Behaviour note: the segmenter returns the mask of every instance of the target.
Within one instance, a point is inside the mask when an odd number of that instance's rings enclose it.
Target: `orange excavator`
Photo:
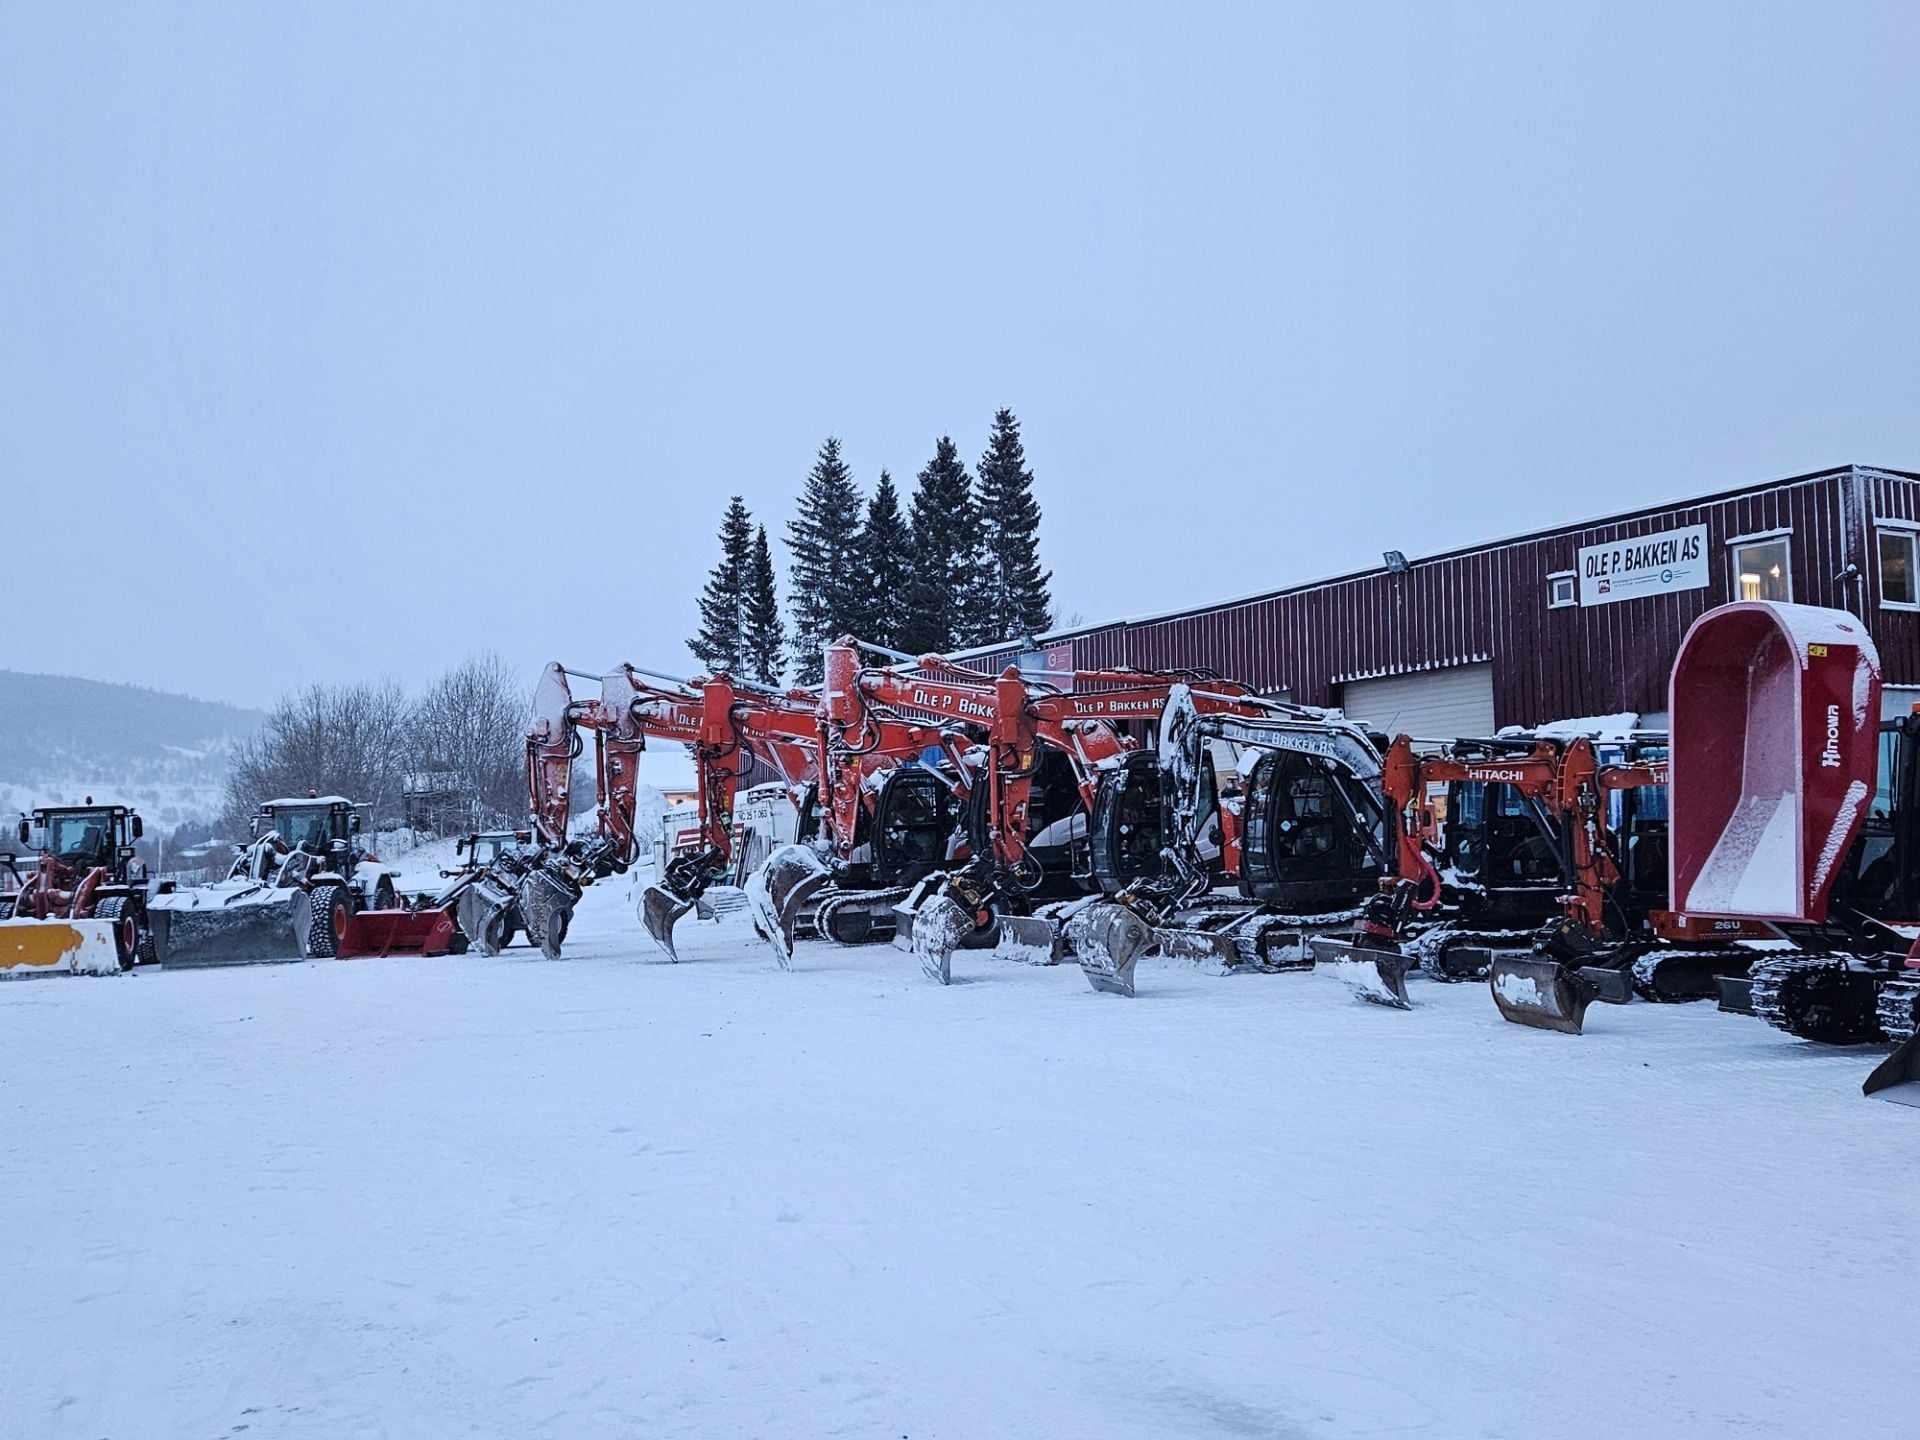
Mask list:
[[[950,849],[951,866],[928,873],[894,908],[894,943],[915,953],[930,978],[949,984],[953,950],[998,945],[1001,951],[1047,962],[1060,958],[1064,917],[1034,913],[1048,899],[1083,898],[1095,890],[1088,825],[1103,774],[1121,766],[1141,745],[1118,727],[1125,721],[1155,721],[1175,687],[1201,676],[1121,670],[1075,671],[1058,684],[1029,677],[1012,668],[991,679],[932,655],[906,665],[876,666],[863,663],[859,644],[848,638],[826,648],[824,701],[830,743],[890,720],[982,728],[984,742],[960,758],[972,773],[960,835]],[[1205,677],[1218,688],[1244,694],[1242,687]]]

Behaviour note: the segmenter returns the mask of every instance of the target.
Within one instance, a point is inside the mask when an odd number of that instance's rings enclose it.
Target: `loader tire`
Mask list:
[[[8,899],[0,900],[0,921],[9,920],[13,918],[15,902],[10,898]]]
[[[377,910],[389,910],[398,908],[397,894],[392,877],[387,875],[381,875],[375,885],[370,908]]]
[[[116,957],[121,971],[131,970],[137,962],[140,942],[140,927],[126,897],[112,896],[100,901],[94,909],[94,918],[112,924]]]
[[[316,885],[308,894],[310,921],[306,946],[307,958],[331,958],[337,954],[339,933],[342,925],[351,913],[351,902],[348,896],[348,887],[341,884]]]

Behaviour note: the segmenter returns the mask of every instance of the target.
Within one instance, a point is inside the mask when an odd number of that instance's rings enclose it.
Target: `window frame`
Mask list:
[[[1577,572],[1570,570],[1551,572],[1546,576],[1548,591],[1548,609],[1577,608],[1579,604]],[[1557,587],[1564,582],[1566,587],[1565,598],[1556,598]]]
[[[1794,603],[1795,590],[1791,551],[1791,528],[1737,537],[1725,542],[1728,556],[1730,595],[1735,602],[1745,600],[1740,580],[1742,569],[1740,557],[1745,550],[1765,546],[1779,545],[1783,553],[1783,578],[1787,592],[1777,603]]]
[[[1920,613],[1920,522],[1874,517],[1874,564],[1876,595],[1880,609]],[[1885,588],[1881,542],[1888,535],[1904,538],[1908,547],[1909,584],[1914,598],[1904,601],[1887,599]]]

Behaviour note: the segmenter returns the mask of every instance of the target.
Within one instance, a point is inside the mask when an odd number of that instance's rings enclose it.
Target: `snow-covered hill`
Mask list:
[[[0,816],[42,804],[78,802],[88,794],[137,807],[150,824],[164,828],[213,815],[220,808],[231,749],[263,724],[263,712],[120,684],[0,670]]]

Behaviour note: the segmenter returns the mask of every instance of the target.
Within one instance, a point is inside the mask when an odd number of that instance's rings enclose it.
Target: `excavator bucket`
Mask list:
[[[791,969],[796,921],[817,892],[826,886],[832,875],[816,851],[810,846],[791,843],[772,852],[765,863],[748,877],[745,888],[756,931],[770,943],[781,969]]]
[[[1412,1008],[1405,977],[1415,958],[1395,950],[1387,950],[1317,935],[1309,942],[1318,970],[1330,974],[1348,986],[1358,998],[1373,1004],[1406,1010]]]
[[[1596,987],[1586,974],[1550,957],[1503,952],[1495,952],[1489,970],[1489,988],[1501,1016],[1512,1023],[1569,1034],[1581,1034],[1587,1009],[1597,997]]]
[[[927,977],[944,986],[951,983],[951,955],[975,930],[974,920],[965,908],[947,895],[941,894],[927,899],[915,913],[910,946]]]
[[[460,932],[466,935],[472,948],[481,955],[491,957],[499,954],[509,939],[516,899],[514,891],[493,874],[484,874],[460,892],[455,909]]]
[[[1071,946],[1091,987],[1098,992],[1132,997],[1136,993],[1134,976],[1138,958],[1152,949],[1157,940],[1153,927],[1126,905],[1102,902],[1079,912],[1068,923]]]
[[[296,961],[302,959],[301,927],[308,915],[308,894],[302,889],[224,882],[153,896],[148,903],[149,922],[154,936],[156,960],[163,966],[193,966]]]
[[[529,937],[549,960],[561,958],[561,947],[569,928],[572,912],[581,897],[580,889],[545,866],[537,866],[528,870],[519,880],[517,896],[521,917]]]
[[[892,906],[891,913],[894,928],[891,937],[892,946],[904,952],[914,953],[913,937],[917,917],[928,902],[942,893],[945,885],[945,876],[937,873],[922,878],[912,886],[905,897]]]
[[[336,937],[336,955],[341,958],[354,958],[399,955],[441,956],[450,953],[455,935],[455,920],[446,908],[413,910],[396,909],[359,911],[349,919],[343,932]]]
[[[1870,1075],[1863,1085],[1863,1095],[1920,1109],[1920,1035],[1916,1035],[1898,1046]]]
[[[640,916],[647,933],[676,963],[678,959],[673,932],[678,921],[695,908],[695,899],[684,898],[662,884],[654,883],[642,888],[639,904]]]
[[[114,974],[122,970],[113,920],[10,919],[0,922],[0,979],[57,974]]]
[[[1842,862],[1864,820],[1875,786],[1881,679],[1878,654],[1860,619],[1845,612],[1755,600],[1719,607],[1696,619],[1683,641],[1671,674],[1670,892],[1673,910],[1685,915],[1809,923],[1823,922]]]

